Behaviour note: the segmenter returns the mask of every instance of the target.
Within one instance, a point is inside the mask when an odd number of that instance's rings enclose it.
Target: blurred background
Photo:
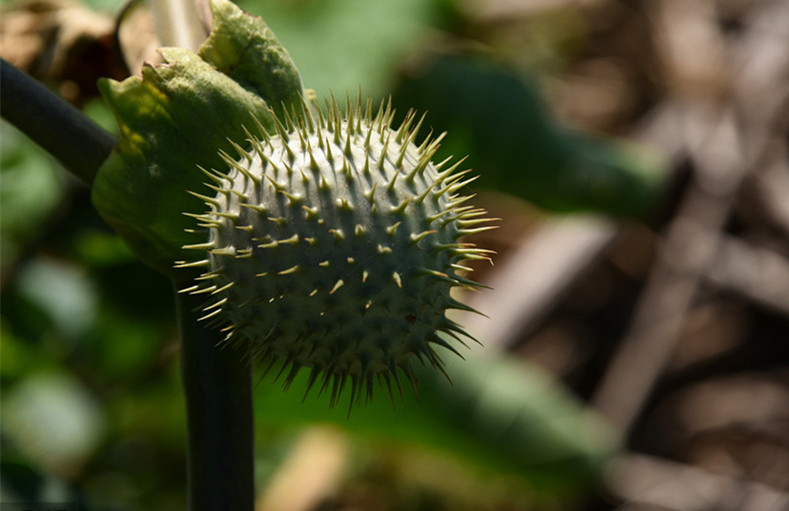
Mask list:
[[[779,0],[248,0],[238,4],[266,21],[292,55],[307,86],[322,96],[361,91],[377,101],[390,95],[401,117],[411,108],[428,112],[426,125],[436,133],[449,131],[438,158],[454,155],[481,176],[470,190],[501,226],[470,241],[496,250],[495,265],[476,265],[473,277],[493,288],[464,298],[489,317],[458,317],[483,344],[463,351],[466,362],[445,356],[453,385],[429,373],[422,374],[418,404],[408,393],[391,404],[384,388],[367,407],[329,409],[327,396],[302,399],[298,380],[287,394],[278,383],[263,378],[255,389],[257,510],[314,511],[476,510],[777,511],[789,509],[789,5]],[[185,426],[172,295],[168,281],[138,262],[91,208],[89,192],[14,128],[1,125],[0,242],[1,366],[0,502],[74,502],[83,510],[167,510],[184,508]],[[71,1],[37,0],[0,4],[0,55],[48,85],[110,130],[116,129],[94,86],[100,76],[122,79],[156,56],[155,21],[144,6],[124,10],[118,0]]]

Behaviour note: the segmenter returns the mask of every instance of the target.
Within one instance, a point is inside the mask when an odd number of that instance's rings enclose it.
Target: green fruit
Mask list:
[[[452,286],[476,287],[480,285],[460,275],[468,270],[459,262],[469,259],[487,259],[490,252],[459,241],[463,235],[490,228],[484,211],[463,204],[470,198],[458,192],[475,178],[465,179],[467,172],[455,172],[457,164],[445,170],[446,161],[436,164],[430,162],[442,137],[414,143],[421,122],[411,112],[397,131],[390,127],[395,112],[383,104],[374,117],[371,103],[348,102],[345,117],[332,99],[325,115],[309,104],[278,121],[277,135],[271,136],[259,125],[257,135],[249,135],[250,151],[237,147],[239,159],[223,155],[231,170],[226,174],[207,170],[213,195],[196,193],[210,209],[195,216],[199,227],[208,231],[207,242],[184,247],[202,253],[195,260],[179,262],[178,267],[208,267],[195,285],[181,291],[209,296],[203,319],[216,323],[227,333],[226,342],[248,343],[255,358],[273,365],[279,360],[286,387],[301,367],[311,368],[310,387],[322,376],[321,390],[331,387],[332,404],[349,381],[352,403],[371,396],[374,380],[384,380],[391,394],[393,381],[399,390],[401,374],[415,387],[413,360],[441,368],[436,345],[457,353],[441,333],[462,341],[470,335],[444,314],[449,309],[470,309],[450,296]]]

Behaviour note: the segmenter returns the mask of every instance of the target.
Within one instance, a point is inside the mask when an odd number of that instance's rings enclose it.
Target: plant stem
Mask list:
[[[254,505],[253,457],[254,440],[250,364],[244,360],[243,353],[231,347],[218,347],[219,336],[217,332],[197,322],[197,314],[203,298],[176,293],[182,353],[182,377],[185,394],[188,428],[187,476],[188,480],[188,510],[193,511],[252,511]]]
[[[41,84],[3,59],[0,59],[0,115],[7,120],[61,162],[64,167],[86,183],[91,184],[95,174],[114,148],[117,139],[86,116]]]

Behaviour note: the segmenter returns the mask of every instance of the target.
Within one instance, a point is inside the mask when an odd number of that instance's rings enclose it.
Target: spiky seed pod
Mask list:
[[[460,275],[466,269],[458,263],[466,259],[487,259],[490,252],[460,241],[461,236],[489,228],[484,211],[463,204],[470,198],[458,193],[472,179],[444,163],[431,163],[441,137],[414,144],[421,122],[410,112],[398,130],[391,127],[394,111],[384,103],[374,117],[371,103],[347,102],[345,116],[332,98],[324,114],[308,106],[278,122],[278,135],[270,136],[259,126],[257,135],[249,135],[250,151],[238,147],[239,158],[223,156],[231,170],[226,174],[206,170],[212,195],[199,194],[210,210],[194,217],[209,233],[207,242],[186,246],[204,255],[179,267],[207,266],[208,270],[185,292],[210,296],[202,319],[217,323],[227,332],[226,342],[250,342],[254,358],[270,362],[281,361],[287,387],[301,367],[310,367],[309,389],[321,378],[321,391],[331,387],[332,404],[350,381],[352,403],[371,396],[374,379],[383,380],[392,394],[392,382],[401,391],[402,374],[415,388],[412,360],[442,367],[434,345],[458,353],[439,333],[443,332],[460,341],[471,336],[444,314],[449,309],[469,309],[449,295],[453,286],[475,287],[479,285]]]

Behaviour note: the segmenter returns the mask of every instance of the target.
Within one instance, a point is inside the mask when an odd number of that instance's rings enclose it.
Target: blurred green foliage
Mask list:
[[[437,8],[442,2],[435,0],[241,0],[236,3],[249,12],[262,16],[296,63],[302,76],[305,87],[314,89],[321,98],[333,93],[341,97],[349,90],[353,95],[360,87],[364,94],[380,98],[391,93],[388,87],[398,62],[427,38],[436,20]]]
[[[183,509],[185,425],[178,373],[176,337],[170,283],[139,262],[91,208],[88,194],[11,128],[2,125],[1,217],[2,303],[0,379],[2,386],[2,500],[75,500],[88,509]],[[660,185],[656,165],[636,151],[567,131],[552,120],[531,78],[495,61],[530,51],[526,46],[488,55],[437,56],[413,73],[398,73],[406,57],[426,44],[437,29],[452,30],[464,15],[445,0],[245,0],[239,5],[264,18],[293,56],[308,87],[322,95],[358,90],[379,98],[391,91],[402,115],[409,106],[429,111],[428,122],[436,131],[449,130],[443,152],[470,156],[469,165],[483,175],[479,185],[514,193],[541,206],[562,211],[591,208],[623,215],[641,215],[651,207]],[[517,491],[550,503],[586,489],[614,448],[604,427],[548,376],[519,361],[496,355],[450,365],[453,387],[437,376],[423,373],[418,404],[406,388],[393,407],[382,388],[373,403],[355,408],[349,418],[344,407],[329,410],[325,396],[300,402],[304,381],[298,379],[286,394],[266,377],[256,387],[256,425],[258,432],[258,474],[262,485],[286,454],[298,430],[310,424],[330,422],[346,430],[364,453],[359,459],[384,458],[405,448],[462,460],[473,478],[514,481]],[[425,509],[453,509],[451,495],[425,500]],[[91,115],[107,120],[107,110],[92,104]],[[584,30],[576,16],[560,26]],[[537,48],[558,57],[563,47]]]
[[[63,199],[64,189],[62,178],[51,165],[49,157],[43,153],[32,143],[26,140],[22,134],[13,127],[3,122],[0,126],[0,264],[4,269],[17,259],[43,228],[48,217]]]
[[[652,209],[661,190],[662,173],[660,163],[647,151],[621,141],[596,140],[586,135],[572,132],[556,123],[548,111],[532,78],[520,75],[501,65],[476,56],[445,55],[432,59],[402,81],[394,94],[399,107],[429,111],[429,121],[437,132],[450,132],[438,157],[469,154],[466,164],[479,173],[482,179],[474,186],[498,189],[530,201],[536,205],[554,211],[571,211],[590,209],[627,217],[643,217]]]

